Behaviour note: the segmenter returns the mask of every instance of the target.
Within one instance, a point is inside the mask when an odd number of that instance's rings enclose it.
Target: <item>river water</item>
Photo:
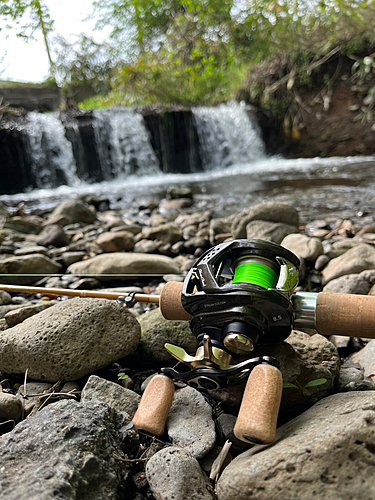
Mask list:
[[[240,211],[253,204],[270,201],[284,201],[293,204],[299,212],[303,222],[330,217],[350,218],[360,220],[374,213],[375,203],[375,157],[321,158],[288,160],[271,156],[262,160],[244,164],[235,164],[230,167],[192,174],[155,174],[140,176],[131,176],[121,179],[93,184],[82,183],[74,186],[62,186],[52,189],[41,189],[14,195],[2,195],[0,199],[12,207],[23,201],[27,210],[38,208],[46,209],[55,206],[58,202],[86,193],[109,198],[112,209],[127,209],[149,199],[162,199],[168,186],[178,185],[191,187],[195,197],[195,208],[199,210],[211,209],[215,216],[226,216]]]
[[[199,153],[204,172],[176,174],[162,172],[159,165],[141,114],[132,108],[116,108],[94,111],[95,142],[90,145],[95,150],[104,181],[90,185],[79,177],[79,167],[70,141],[57,113],[44,114],[29,113],[25,133],[28,139],[33,174],[38,189],[24,193],[0,196],[0,200],[13,207],[24,201],[26,211],[36,208],[50,209],[63,200],[85,193],[108,198],[112,209],[130,209],[151,198],[162,199],[168,186],[176,185],[190,186],[195,196],[194,209],[201,210],[211,209],[216,217],[231,215],[253,204],[275,200],[290,202],[300,213],[302,222],[327,217],[354,218],[366,223],[366,216],[373,214],[375,203],[375,157],[319,158],[286,160],[280,157],[267,157],[258,126],[246,107],[238,103],[229,103],[214,107],[200,107],[192,109],[193,119],[199,139]],[[71,184],[52,188],[51,179],[64,178]],[[77,128],[76,145],[80,146]]]

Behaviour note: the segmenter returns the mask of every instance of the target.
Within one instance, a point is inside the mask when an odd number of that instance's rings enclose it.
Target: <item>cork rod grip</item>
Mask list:
[[[265,444],[272,443],[275,439],[278,414],[281,400],[282,390],[282,376],[279,369],[270,365],[261,364],[256,366],[251,373],[247,382],[237,420],[234,429],[235,436],[242,441],[257,444]]]
[[[171,282],[166,283],[160,295],[159,302],[160,311],[165,319],[170,320],[176,320],[187,321],[191,318],[189,314],[184,309],[181,302],[181,298],[183,283],[179,282]]]
[[[341,294],[334,293],[322,292],[317,295],[316,314],[316,329],[320,334],[327,335],[339,335],[357,337],[375,338],[375,296],[367,295]]]
[[[172,380],[166,376],[158,374],[151,379],[143,394],[137,410],[133,418],[134,425],[136,429],[143,430],[148,432],[156,436],[161,436],[164,432],[165,424],[174,396],[174,384]]]

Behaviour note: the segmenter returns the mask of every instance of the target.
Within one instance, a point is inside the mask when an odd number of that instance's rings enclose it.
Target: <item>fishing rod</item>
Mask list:
[[[195,355],[190,355],[181,347],[169,344],[165,345],[167,351],[181,363],[176,368],[165,367],[150,381],[143,395],[133,420],[135,427],[157,435],[163,434],[166,420],[174,395],[174,380],[181,381],[195,388],[202,390],[225,388],[247,383],[234,430],[235,436],[242,441],[252,443],[271,443],[275,438],[277,421],[282,391],[282,377],[278,360],[270,356],[250,357],[257,345],[281,342],[289,336],[293,328],[301,330],[314,330],[323,335],[340,335],[359,337],[375,338],[375,297],[321,292],[317,293],[296,291],[299,280],[300,261],[296,255],[277,244],[260,240],[234,240],[219,244],[206,251],[196,262],[187,274],[183,282],[167,282],[159,295],[58,289],[52,288],[0,285],[0,289],[12,292],[19,292],[117,299],[124,297],[125,305],[132,306],[135,301],[158,304],[164,319],[189,321],[190,329],[197,339],[198,347]],[[180,370],[181,365],[187,365],[191,370]]]

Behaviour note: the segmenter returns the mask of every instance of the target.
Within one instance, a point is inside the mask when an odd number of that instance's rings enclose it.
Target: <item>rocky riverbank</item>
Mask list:
[[[113,300],[86,298],[64,299],[0,292],[0,459],[2,476],[0,498],[13,499],[176,499],[267,499],[314,498],[369,499],[374,497],[375,397],[373,378],[375,341],[344,336],[329,337],[294,330],[285,342],[258,347],[253,355],[271,355],[280,361],[284,384],[276,443],[266,446],[252,446],[235,439],[233,431],[244,387],[202,392],[178,383],[164,434],[158,438],[135,430],[131,421],[149,379],[161,367],[175,364],[163,346],[168,341],[194,354],[197,344],[187,322],[165,320],[156,306],[138,304],[130,310]],[[180,281],[199,255],[211,246],[231,238],[261,238],[281,244],[301,257],[300,290],[364,294],[375,294],[375,222],[372,216],[342,220],[301,220],[297,209],[286,203],[272,202],[254,206],[226,218],[213,218],[209,211],[199,212],[190,189],[170,188],[161,202],[151,200],[126,211],[110,209],[108,200],[87,196],[64,202],[51,211],[29,213],[20,205],[17,212],[1,206],[0,253],[0,282],[72,289],[108,289],[126,293],[131,291],[159,294],[167,280]],[[216,459],[228,440],[232,445],[221,467]]]

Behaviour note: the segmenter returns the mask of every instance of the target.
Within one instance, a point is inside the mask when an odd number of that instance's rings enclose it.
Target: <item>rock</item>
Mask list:
[[[182,232],[180,228],[170,223],[166,223],[168,224],[163,224],[156,227],[144,228],[142,231],[146,239],[153,240],[159,240],[165,243],[173,244],[182,239]]]
[[[182,210],[186,208],[188,208],[192,206],[193,202],[191,198],[177,198],[179,199],[174,199],[162,201],[159,205],[159,209],[161,214],[165,214],[169,212],[175,212],[176,214]]]
[[[5,318],[5,316],[8,312],[16,310],[19,310],[20,308],[27,307],[31,304],[27,302],[23,303],[25,304],[9,304],[1,306],[0,307],[0,319]]]
[[[297,233],[295,234],[289,234],[282,240],[281,245],[289,250],[298,256],[304,259],[309,262],[315,262],[319,256],[324,253],[323,245],[319,239],[302,234]]]
[[[191,387],[188,386],[175,392],[174,398],[166,423],[166,429],[169,437],[174,445],[178,447],[183,448],[191,454],[195,458],[199,459],[206,455],[215,445],[216,438],[215,425],[212,416],[212,409],[201,393]]]
[[[98,255],[90,259],[75,263],[68,267],[67,272],[74,274],[92,274],[96,275],[100,281],[109,281],[114,278],[118,280],[123,280],[134,279],[134,276],[140,275],[171,274],[179,274],[180,270],[178,265],[169,257],[160,255],[136,253],[126,253],[116,252],[114,253]],[[103,276],[108,274],[113,276]]]
[[[272,222],[257,220],[249,222],[246,226],[246,239],[261,239],[274,242],[280,244],[281,242],[288,234],[296,232],[298,228],[289,224],[277,222]]]
[[[367,244],[361,244],[354,247],[347,251],[342,255],[331,260],[322,272],[323,280],[323,284],[327,284],[331,280],[350,274],[358,274],[365,270],[375,268],[375,248]]]
[[[22,322],[26,319],[40,312],[49,307],[53,306],[57,302],[53,301],[45,302],[39,304],[35,304],[10,311],[4,316],[7,323],[8,327],[12,327]]]
[[[134,252],[139,253],[152,253],[156,252],[157,248],[157,242],[153,240],[143,239],[135,243],[134,248]]]
[[[320,401],[304,413],[281,427],[278,431],[275,443],[270,446],[257,446],[241,454],[227,466],[218,482],[217,489],[218,500],[266,500],[275,499],[284,500],[308,498],[319,500],[350,499],[359,498],[369,500],[375,496],[375,484],[373,480],[375,439],[375,392],[352,392],[334,395]]]
[[[358,365],[364,372],[364,377],[375,377],[375,340],[371,340],[366,346],[359,351],[354,354],[349,358],[348,363]]]
[[[148,462],[146,466],[146,476],[152,492],[155,498],[167,500],[167,499],[180,500],[213,500],[213,496],[211,493],[211,487],[197,460],[182,448],[172,446],[163,449],[156,453]]]
[[[314,266],[317,271],[320,271],[326,266],[330,259],[327,255],[323,254],[325,255],[321,255],[316,259],[315,264],[315,266]]]
[[[30,254],[32,255],[18,256],[10,256],[0,260],[0,274],[8,274],[12,276],[7,277],[3,276],[1,280],[3,284],[20,284],[25,285],[32,284],[38,281],[40,277],[46,274],[53,274],[57,273],[61,270],[62,266],[56,262],[41,254]],[[14,276],[18,274],[21,276]]]
[[[237,418],[235,415],[225,413],[221,413],[216,420],[217,427],[219,432],[222,437],[222,441],[224,442],[228,439],[232,444],[231,450],[232,449],[239,451],[243,451],[248,448],[249,448],[250,444],[240,440],[234,435],[234,428]]]
[[[0,291],[0,306],[2,305],[6,305],[10,303],[12,298],[11,296],[8,292],[1,290]]]
[[[62,227],[56,224],[51,224],[44,227],[42,231],[41,231],[36,239],[36,243],[41,246],[49,247],[50,246],[58,247],[58,248],[67,246],[69,244],[69,240],[67,236]]]
[[[208,239],[201,237],[197,236],[187,240],[184,244],[184,248],[185,252],[190,254],[194,254],[197,249],[201,249],[202,252],[209,249],[211,245]]]
[[[299,216],[297,210],[291,205],[286,203],[272,202],[255,205],[236,215],[233,219],[231,227],[233,238],[246,238],[246,226],[250,221],[261,220],[271,222],[282,222],[298,228],[299,224]]]
[[[362,383],[364,380],[364,375],[362,370],[358,368],[351,366],[341,366],[339,377],[337,381],[336,388],[337,392],[343,392],[351,390],[353,383],[357,385],[358,383]],[[371,381],[371,385],[375,388],[375,387]]]
[[[117,492],[122,482],[126,480],[129,469],[120,461],[126,458],[119,445],[119,434],[116,414],[106,405],[98,403],[78,403],[69,399],[50,405],[32,417],[23,421],[11,432],[2,437],[0,441],[1,483],[1,497],[8,500],[50,500],[54,499],[107,500],[117,498]]]
[[[48,255],[48,249],[42,246],[34,244],[28,244],[24,246],[15,250],[14,253],[15,256],[19,256],[33,254],[37,253],[45,255],[49,256]]]
[[[170,362],[173,358],[165,348],[165,343],[170,343],[183,348],[190,354],[194,354],[197,348],[197,342],[195,337],[191,332],[188,321],[177,321],[167,320],[162,316],[159,307],[139,317],[139,321],[141,328],[141,339],[138,347],[137,352],[142,362],[152,366],[159,366],[162,364]]]
[[[369,282],[360,274],[350,274],[331,280],[325,285],[323,289],[324,292],[339,293],[355,294],[366,295],[369,293],[371,286]]]
[[[103,233],[97,238],[96,243],[106,252],[131,251],[134,247],[134,238],[133,234],[127,231],[118,231],[116,232],[107,232]]]
[[[0,337],[0,372],[23,374],[28,368],[28,376],[37,380],[55,382],[59,380],[74,380],[101,368],[116,360],[129,354],[136,348],[140,338],[140,326],[133,315],[114,301],[103,299],[81,298],[62,301],[19,324],[6,330]]]
[[[141,397],[133,391],[113,382],[106,380],[92,374],[89,378],[82,391],[81,397],[81,401],[84,402],[88,401],[99,402],[107,404],[117,412],[126,413],[131,419],[134,415],[137,409]]]
[[[190,187],[178,186],[171,186],[167,188],[166,194],[166,198],[169,199],[173,199],[188,198],[192,199],[193,197],[192,191]]]
[[[211,245],[215,245],[215,244],[219,243],[218,238],[219,235],[227,234],[231,234],[231,226],[233,217],[229,217],[227,218],[215,218],[210,220],[209,227],[209,238]]]
[[[62,254],[60,260],[63,264],[67,267],[76,262],[77,262],[81,261],[86,254],[86,252],[82,251],[67,251]]]
[[[50,392],[49,389],[53,386],[49,383],[37,382],[30,382],[21,385],[16,393],[23,399],[23,406],[26,417],[30,413],[39,399],[40,395]]]
[[[64,225],[76,223],[83,223],[88,224],[93,223],[96,219],[96,215],[93,211],[89,209],[87,205],[81,201],[72,199],[63,202],[57,206],[48,219],[49,224],[60,223],[60,225]]]
[[[17,423],[21,416],[22,408],[22,402],[20,398],[10,393],[0,392],[0,419],[13,420]]]
[[[8,229],[19,233],[28,234],[37,234],[41,231],[42,227],[43,219],[35,216],[25,216],[23,217],[19,216],[15,216],[5,221],[3,225],[3,229]]]

